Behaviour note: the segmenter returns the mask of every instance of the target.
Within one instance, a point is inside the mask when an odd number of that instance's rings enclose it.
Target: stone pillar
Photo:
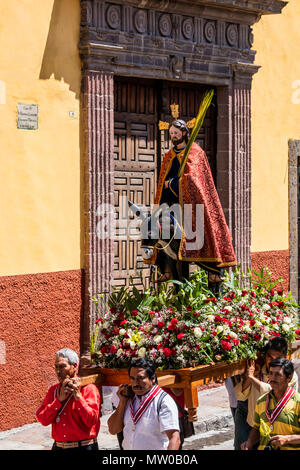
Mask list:
[[[89,355],[90,335],[96,316],[96,309],[92,297],[100,293],[108,293],[113,276],[114,249],[113,238],[109,236],[110,221],[109,217],[113,217],[114,197],[114,180],[113,176],[114,164],[113,150],[114,140],[113,75],[109,73],[87,71],[83,73],[82,102],[83,130],[84,187],[83,191],[84,197],[83,203],[84,221],[84,241],[83,245],[85,281],[84,292],[84,317],[82,323],[82,356],[86,357]],[[101,236],[97,230],[102,219],[99,210],[107,205],[104,216],[108,226],[106,228],[108,232],[106,237]],[[105,229],[105,224],[100,226]]]
[[[250,254],[251,240],[251,145],[250,100],[251,87],[247,84],[235,83],[233,90],[233,127],[232,192],[232,221],[233,231],[232,231],[234,246],[238,262],[241,266],[243,272],[246,273],[251,266]]]
[[[252,75],[257,72],[259,67],[249,64],[238,64],[233,64],[233,79],[228,86],[218,87],[217,93],[218,101],[218,125],[217,132],[218,138],[217,161],[217,188],[228,226],[232,235],[234,248],[238,263],[245,274],[251,266],[251,258],[250,254],[251,246],[251,91]]]

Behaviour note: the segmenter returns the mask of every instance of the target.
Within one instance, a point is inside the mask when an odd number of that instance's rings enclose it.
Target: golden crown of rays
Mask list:
[[[170,105],[171,113],[171,114],[174,119],[178,119],[179,115],[179,105],[175,103]],[[161,122],[160,120],[158,125],[160,130],[164,130],[169,129],[170,125],[170,123],[162,121]],[[193,128],[195,124],[196,120],[196,118],[193,118],[193,119],[189,121],[186,123],[188,128]]]

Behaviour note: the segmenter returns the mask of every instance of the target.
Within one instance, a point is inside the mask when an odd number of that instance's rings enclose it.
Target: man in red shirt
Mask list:
[[[52,450],[58,451],[63,450],[98,450],[97,438],[100,427],[100,415],[101,397],[98,389],[93,383],[82,387],[80,382],[80,378],[77,376],[79,363],[78,355],[71,349],[66,348],[60,350],[56,353],[55,364],[55,369],[59,382],[51,387],[50,387],[42,404],[36,413],[36,417],[41,424],[45,426],[52,425],[52,436],[55,441],[53,445]]]

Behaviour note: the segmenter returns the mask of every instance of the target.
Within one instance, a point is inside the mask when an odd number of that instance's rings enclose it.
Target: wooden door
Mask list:
[[[141,286],[142,280],[149,286],[150,269],[142,260],[139,240],[133,238],[134,231],[127,230],[120,220],[122,209],[121,201],[123,205],[124,215],[127,211],[126,200],[130,200],[134,203],[144,205],[149,209],[154,200],[157,176],[157,153],[158,137],[157,90],[155,84],[149,81],[116,78],[115,84],[115,142],[114,146],[115,162],[115,211],[117,219],[116,225],[114,286],[128,285],[131,275],[134,285]]]
[[[133,238],[133,234],[121,220],[122,206],[128,199],[136,204],[140,204],[150,208],[154,201],[159,169],[163,154],[170,148],[170,144],[168,131],[160,131],[158,126],[159,120],[171,123],[172,119],[170,105],[179,104],[179,117],[187,121],[196,117],[201,100],[207,88],[205,86],[146,80],[121,77],[116,77],[114,97],[115,140],[114,144],[115,166],[115,204],[116,226],[114,277],[114,286],[128,285],[131,276],[134,284],[139,287],[143,284],[148,288],[150,280],[150,267],[143,263],[139,239]],[[206,118],[197,138],[200,145],[206,152],[215,178],[216,171],[215,165],[216,143],[216,107],[214,102],[208,112]],[[124,214],[128,208],[123,207]]]

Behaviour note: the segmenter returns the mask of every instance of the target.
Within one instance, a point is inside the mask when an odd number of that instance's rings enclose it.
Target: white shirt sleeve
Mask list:
[[[160,431],[163,432],[170,430],[180,430],[179,426],[178,413],[178,409],[176,403],[170,395],[165,395],[161,403],[159,414]]]

